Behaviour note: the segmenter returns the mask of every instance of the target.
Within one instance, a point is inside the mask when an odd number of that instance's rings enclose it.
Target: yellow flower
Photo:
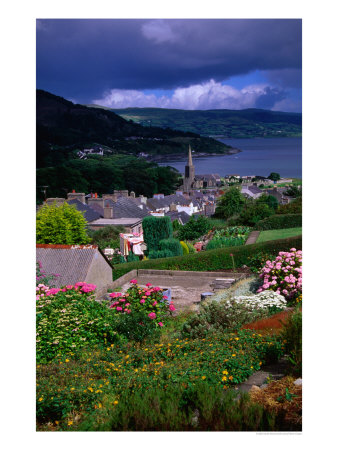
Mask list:
[[[233,376],[229,376],[229,379],[232,380],[233,380]]]
[[[237,354],[232,354],[232,357],[235,357],[236,355]]]
[[[116,405],[118,404],[118,401],[116,399],[113,404]]]
[[[68,420],[68,426],[71,426],[73,423],[74,422],[70,420],[69,422]]]
[[[225,377],[224,375],[222,378],[222,381],[226,381],[227,379],[226,375]]]
[[[73,387],[69,390],[74,390],[76,388]]]
[[[56,420],[55,423],[57,426],[59,423],[59,421]]]
[[[206,379],[206,376],[202,376],[202,380]]]
[[[236,336],[235,340],[239,340],[238,336],[237,338]]]
[[[225,370],[221,373],[227,375],[229,373],[227,372],[229,371]]]
[[[43,401],[43,398],[41,396],[38,400],[39,402]]]
[[[65,362],[68,363],[69,361],[69,359],[66,359]]]

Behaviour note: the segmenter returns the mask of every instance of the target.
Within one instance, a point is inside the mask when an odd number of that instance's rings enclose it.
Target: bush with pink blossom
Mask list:
[[[289,252],[279,252],[278,256],[272,261],[266,261],[265,265],[261,270],[259,275],[263,280],[263,285],[259,288],[257,292],[261,292],[265,290],[272,290],[284,296],[287,300],[289,304],[293,304],[295,300],[302,292],[302,251],[291,248]]]
[[[123,314],[127,315],[134,314],[143,315],[141,322],[146,321],[151,321],[155,326],[160,327],[164,326],[165,318],[167,317],[175,311],[175,307],[173,303],[168,304],[167,297],[163,294],[163,290],[159,287],[155,287],[148,283],[144,289],[137,284],[137,280],[134,279],[130,281],[131,286],[126,293],[114,292],[109,295],[113,300],[110,306],[117,314]]]

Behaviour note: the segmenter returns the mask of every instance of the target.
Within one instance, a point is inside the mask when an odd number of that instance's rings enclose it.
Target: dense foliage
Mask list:
[[[217,334],[200,340],[178,339],[162,343],[155,343],[148,342],[141,346],[124,343],[106,346],[100,350],[92,348],[69,357],[59,357],[54,363],[37,367],[38,384],[37,389],[37,418],[41,424],[50,422],[60,429],[76,429],[79,420],[90,417],[96,425],[100,422],[97,413],[103,412],[109,417],[110,412],[124,399],[136,393],[146,395],[157,390],[176,392],[179,396],[182,389],[192,389],[201,383],[206,385],[209,389],[217,388],[225,390],[229,387],[245,380],[265,362],[273,361],[284,353],[283,344],[280,339],[273,336],[262,336],[254,332],[242,330],[235,334],[228,333]]]
[[[301,136],[302,115],[298,114],[264,110],[250,109],[239,110],[219,109],[204,111],[200,110],[196,111],[156,108],[128,108],[126,109],[114,109],[113,111],[125,118],[134,120],[143,125],[149,125],[149,121],[154,125],[164,127],[170,127],[178,130],[195,132],[207,136],[223,136],[227,138],[279,137],[292,136]]]
[[[246,245],[234,247],[216,249],[182,256],[163,259],[151,260],[137,262],[117,265],[113,273],[114,279],[116,279],[133,269],[153,269],[172,270],[209,271],[229,269],[233,269],[233,263],[230,254],[233,254],[234,261],[236,267],[241,267],[250,263],[250,259],[260,252],[276,256],[279,251],[288,251],[291,247],[302,248],[302,241],[301,237],[295,237],[279,240],[269,241],[257,244]]]
[[[167,250],[171,252],[173,257],[174,256],[179,256],[183,255],[183,249],[179,239],[170,238],[168,239],[164,239],[159,242],[160,249],[163,250]]]
[[[236,246],[245,244],[249,233],[251,231],[251,227],[235,226],[233,227],[226,227],[223,229],[215,231],[212,240],[209,241],[206,247],[206,250],[209,250],[217,248]]]
[[[42,284],[37,285],[36,304],[37,302],[36,321],[37,341],[36,348],[37,362],[46,362],[54,358],[58,355],[63,355],[74,352],[85,347],[101,343],[111,343],[117,341],[117,334],[113,325],[114,318],[107,306],[96,301],[91,294],[95,290],[95,286],[82,282],[78,282],[74,286],[70,285],[62,289],[50,288]]]
[[[200,216],[196,219],[193,215],[186,224],[179,229],[178,236],[179,240],[183,241],[188,240],[193,240],[197,239],[206,233],[211,229],[210,222],[205,216]]]
[[[119,235],[125,231],[125,228],[122,226],[113,226],[109,225],[95,231],[92,230],[88,230],[88,234],[90,237],[92,243],[98,246],[102,249],[107,248],[120,248],[120,240]]]
[[[149,252],[161,250],[160,245],[160,241],[165,239],[169,239],[173,237],[173,231],[171,219],[168,216],[160,217],[149,216],[144,218],[142,222],[144,241],[147,246],[147,252],[149,255]]]
[[[59,206],[55,203],[51,205],[45,204],[38,210],[36,217],[36,242],[40,244],[64,244],[68,245],[77,244],[87,244],[90,240],[86,231],[86,226],[87,222],[80,211],[66,202]]]
[[[302,214],[276,214],[262,220],[256,223],[255,229],[260,230],[270,230],[290,228],[296,228],[302,226]]]
[[[284,205],[280,205],[277,210],[275,214],[302,214],[302,197],[298,197],[290,203]]]
[[[294,312],[290,316],[287,321],[284,325],[283,329],[282,336],[285,342],[286,350],[289,355],[289,361],[292,367],[292,372],[297,376],[302,376],[302,311],[299,303]]]
[[[137,196],[141,194],[151,198],[156,192],[162,192],[166,195],[170,194],[177,188],[180,183],[180,174],[176,169],[169,167],[161,167],[154,163],[149,162],[142,158],[138,158],[134,156],[119,154],[121,155],[103,156],[90,156],[86,159],[71,159],[66,161],[63,165],[57,166],[50,166],[37,169],[37,198],[39,202],[44,198],[40,186],[47,186],[47,197],[64,197],[66,193],[74,189],[78,192],[96,192],[100,195],[114,190],[127,189],[135,192]]]
[[[218,200],[215,213],[215,217],[226,219],[228,219],[232,216],[239,214],[242,210],[245,200],[244,196],[241,193],[239,189],[235,187],[232,187]]]

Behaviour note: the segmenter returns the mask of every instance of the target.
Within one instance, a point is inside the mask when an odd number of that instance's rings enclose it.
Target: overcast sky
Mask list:
[[[301,112],[302,46],[301,20],[293,19],[155,19],[100,19],[38,19],[37,24],[37,87],[79,103],[94,103],[115,108],[134,107],[155,107],[189,109],[233,109],[256,108],[296,112]]]

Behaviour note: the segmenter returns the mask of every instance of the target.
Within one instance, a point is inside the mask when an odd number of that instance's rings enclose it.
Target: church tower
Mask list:
[[[184,192],[188,192],[191,190],[195,177],[195,168],[192,161],[192,157],[191,148],[189,144],[188,161],[188,162],[185,168],[185,174],[184,178],[183,187]]]

